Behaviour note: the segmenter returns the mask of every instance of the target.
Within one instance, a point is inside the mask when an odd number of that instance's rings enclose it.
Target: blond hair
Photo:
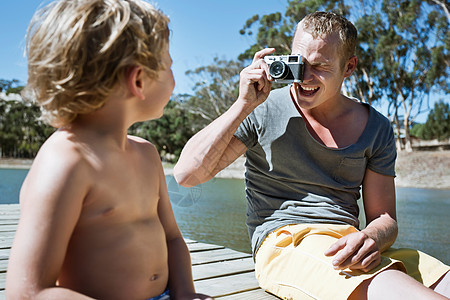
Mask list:
[[[65,126],[74,120],[78,115],[92,112],[101,107],[118,82],[124,78],[126,70],[133,66],[141,66],[151,78],[156,78],[159,70],[164,68],[161,57],[168,44],[169,34],[168,17],[148,3],[141,0],[58,0],[47,5],[35,13],[29,26],[27,38],[28,72],[28,80],[24,95],[28,99],[35,100],[41,107],[43,120],[56,127]]]
[[[343,58],[343,65],[350,58],[354,56],[355,52],[357,36],[357,30],[352,23],[340,15],[330,12],[315,12],[306,16],[297,26],[297,31],[299,26],[305,31],[311,34],[313,38],[322,37],[334,33],[338,34],[340,42],[340,50],[341,58]]]

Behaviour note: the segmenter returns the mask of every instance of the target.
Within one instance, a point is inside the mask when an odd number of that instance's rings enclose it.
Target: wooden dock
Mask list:
[[[267,293],[260,289],[254,275],[254,263],[251,255],[229,249],[223,246],[202,243],[187,239],[186,242],[191,254],[194,282],[197,292],[210,295],[217,299],[240,299],[251,300],[274,299],[279,299]],[[6,274],[11,245],[13,241],[19,218],[20,212],[18,205],[0,205],[0,299],[5,299],[5,288]]]

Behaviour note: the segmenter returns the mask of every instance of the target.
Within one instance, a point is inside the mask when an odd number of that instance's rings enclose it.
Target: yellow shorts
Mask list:
[[[333,256],[328,257],[323,254],[336,240],[346,235],[358,231],[355,227],[347,225],[313,224],[286,225],[268,235],[258,250],[256,256],[255,272],[261,288],[284,299],[347,299],[352,292],[365,280],[369,279],[386,268],[402,270],[427,286],[430,286],[446,273],[450,268],[436,259],[420,251],[409,249],[397,249],[391,248],[382,253],[381,262],[379,266],[367,273],[349,270],[335,270],[332,265]]]

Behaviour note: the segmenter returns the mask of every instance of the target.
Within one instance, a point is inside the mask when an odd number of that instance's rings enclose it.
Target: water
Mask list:
[[[184,237],[203,242],[221,245],[240,251],[250,253],[250,244],[245,224],[246,212],[246,204],[243,180],[233,179],[213,179],[208,182],[193,188],[185,188],[178,185],[172,176],[165,176],[175,216]],[[449,216],[450,208],[450,190],[419,189],[411,188],[397,188],[397,216],[399,228],[399,234],[394,247],[400,248],[404,247],[418,249],[438,258],[446,264],[450,264],[450,241],[449,236],[450,220]],[[28,170],[0,169],[0,204],[13,203],[18,203],[19,190]]]
[[[28,169],[8,169],[0,168],[0,204],[5,204],[18,203],[19,195],[20,188],[28,172]]]

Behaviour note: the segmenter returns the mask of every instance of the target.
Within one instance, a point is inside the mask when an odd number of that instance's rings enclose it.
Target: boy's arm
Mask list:
[[[191,138],[185,146],[178,162],[174,169],[174,175],[178,183],[184,186],[194,186],[207,181],[213,177],[220,171],[235,160],[246,151],[246,146],[236,138],[233,138],[234,134],[241,123],[253,110],[253,109],[266,100],[270,92],[271,86],[270,77],[267,65],[263,60],[264,56],[274,52],[274,48],[268,48],[260,51],[255,54],[252,64],[240,73],[239,97],[231,107],[221,116]]]
[[[344,269],[348,267],[351,269],[360,269],[366,272],[377,266],[381,261],[381,253],[390,247],[395,241],[398,231],[396,219],[395,188],[394,177],[379,174],[368,169],[367,168],[363,182],[363,198],[367,224],[366,228],[359,232],[350,234],[338,240],[325,254],[328,255],[333,255],[337,254],[332,264],[337,268]]]
[[[11,299],[91,299],[73,291],[57,287],[56,282],[64,260],[68,243],[80,213],[83,201],[88,189],[86,170],[79,161],[58,157],[57,150],[52,153],[43,153],[36,158],[22,187],[20,196],[21,208],[21,216],[13,245],[11,251],[7,275],[6,290],[7,297]]]
[[[160,178],[160,197],[158,205],[158,214],[165,231],[168,251],[169,281],[169,287],[171,299],[211,299],[208,295],[196,294],[193,282],[190,254],[188,249],[176,222],[170,202],[164,173],[161,165]]]

